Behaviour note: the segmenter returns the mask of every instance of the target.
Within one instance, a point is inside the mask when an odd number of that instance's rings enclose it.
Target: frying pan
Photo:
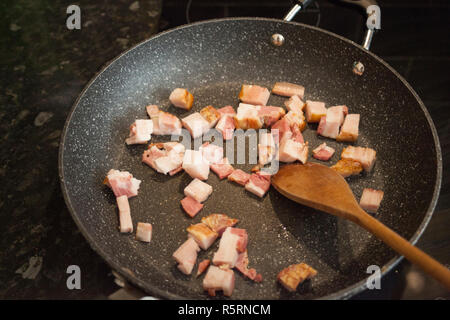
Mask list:
[[[239,219],[239,227],[248,231],[250,265],[263,275],[263,283],[255,283],[236,273],[236,285],[232,299],[279,299],[348,298],[365,288],[368,266],[379,265],[383,275],[395,266],[402,258],[363,229],[350,223],[299,205],[283,197],[272,188],[263,199],[257,198],[239,186],[210,174],[208,182],[215,189],[201,212],[193,219],[184,214],[180,206],[184,188],[192,179],[184,172],[171,177],[156,173],[140,161],[146,146],[128,146],[123,142],[128,135],[130,124],[137,118],[146,118],[145,105],[157,104],[164,110],[183,117],[208,105],[219,107],[238,104],[237,97],[242,83],[251,83],[271,88],[276,81],[286,81],[306,86],[305,99],[326,101],[327,106],[346,104],[351,112],[361,114],[360,136],[356,145],[371,147],[377,151],[377,161],[373,172],[348,179],[357,199],[366,187],[384,190],[385,196],[376,218],[413,243],[417,241],[430,219],[439,194],[442,168],[440,147],[434,125],[422,101],[404,79],[380,58],[347,39],[323,30],[303,24],[263,18],[234,18],[205,21],[184,26],[159,34],[124,53],[109,64],[87,85],[75,103],[66,123],[60,147],[59,164],[61,183],[66,203],[77,225],[94,250],[100,254],[111,267],[133,284],[156,297],[175,299],[202,299],[209,298],[202,289],[202,279],[184,275],[179,272],[171,255],[187,237],[185,228],[211,213],[220,212]],[[117,211],[114,195],[102,182],[106,174],[112,168],[129,171],[142,182],[138,196],[130,200],[133,223],[148,222],[153,223],[153,238],[150,244],[137,242],[132,235],[119,234]],[[318,276],[300,286],[296,293],[288,293],[276,281],[276,274],[286,266],[304,261],[318,270]],[[175,87],[189,88],[195,98],[194,107],[189,113],[173,107],[167,99]],[[325,141],[337,151],[329,163],[335,163],[346,143],[339,143],[316,135],[314,125],[310,125],[303,135],[312,148]],[[269,40],[274,33],[282,34],[286,42],[281,46],[273,46]],[[355,61],[363,62],[366,70],[361,77],[351,71]],[[210,257],[217,249],[217,242],[207,251],[200,251],[198,261]],[[285,98],[271,95],[268,105],[282,106]],[[168,141],[168,137],[154,136],[151,142]],[[234,165],[248,172],[253,164]]]

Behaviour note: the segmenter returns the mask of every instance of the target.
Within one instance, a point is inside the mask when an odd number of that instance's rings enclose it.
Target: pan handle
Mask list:
[[[366,25],[366,30],[364,38],[362,45],[364,49],[369,50],[375,31],[381,29],[381,12],[380,8],[377,4],[376,0],[339,0],[339,1],[351,4],[357,5],[364,9],[367,16]],[[313,0],[297,0],[297,2],[283,19],[285,21],[291,21],[299,11],[305,8],[309,5],[315,1]]]

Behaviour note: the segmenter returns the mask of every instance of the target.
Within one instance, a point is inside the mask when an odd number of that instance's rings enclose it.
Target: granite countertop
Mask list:
[[[81,9],[81,30],[68,30],[66,26],[66,8],[73,2],[61,0],[3,0],[0,5],[2,15],[0,65],[1,70],[0,113],[0,234],[0,299],[104,299],[118,289],[109,267],[90,247],[75,225],[65,205],[60,187],[57,168],[59,140],[66,117],[74,101],[85,85],[105,64],[125,50],[163,29],[176,26],[184,17],[184,1],[165,1],[164,15],[161,19],[162,0],[123,0],[94,3],[84,0],[77,2]],[[449,6],[436,10],[419,8],[415,12],[388,6],[384,20],[386,30],[376,37],[372,50],[399,71],[414,87],[427,105],[439,133],[444,160],[443,188],[435,213],[428,227],[419,241],[418,246],[445,264],[450,264],[450,240],[448,231],[450,224],[450,156],[448,152],[450,143],[450,114],[449,77],[450,55],[448,43],[449,33],[442,34],[444,26],[433,20],[436,15],[446,21],[450,18]],[[404,260],[382,280],[382,290],[362,293],[354,298],[423,298],[427,299],[450,298],[449,293],[415,267]],[[81,290],[68,290],[66,286],[66,268],[73,263],[80,266],[83,281]],[[353,35],[333,29],[330,17],[335,11],[324,7],[322,13],[322,27],[352,39]],[[226,8],[227,16],[244,15],[247,11],[264,16],[248,8],[253,0],[239,2],[241,7]],[[258,7],[274,18],[276,11],[285,12],[286,7],[277,8],[274,4],[263,6],[271,0],[258,1]],[[414,16],[417,29],[408,40],[410,16]],[[207,18],[197,7],[190,16]],[[221,11],[208,3],[207,12],[216,14]]]

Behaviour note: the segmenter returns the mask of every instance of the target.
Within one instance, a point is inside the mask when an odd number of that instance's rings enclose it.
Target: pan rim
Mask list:
[[[297,22],[289,22],[273,18],[249,17],[235,17],[231,18],[210,19],[183,25],[156,34],[130,48],[111,60],[107,61],[85,86],[73,104],[69,112],[64,125],[59,146],[58,159],[58,167],[60,183],[61,188],[66,205],[79,230],[86,239],[93,250],[100,255],[105,262],[115,271],[140,288],[145,292],[149,293],[144,283],[134,275],[129,273],[109,257],[84,228],[81,221],[75,213],[65,184],[63,160],[65,142],[68,128],[71,122],[74,113],[81,99],[85,93],[102,73],[123,56],[140,46],[152,40],[180,30],[206,24],[213,24],[228,21],[264,21],[295,25],[327,34],[347,43],[368,54],[392,72],[405,86],[411,93],[417,101],[425,116],[431,130],[436,151],[436,180],[433,195],[425,215],[418,229],[408,241],[414,245],[422,235],[430,220],[436,207],[440,192],[442,177],[442,153],[438,135],[433,121],[426,107],[416,92],[402,76],[387,63],[382,59],[353,41],[329,31],[313,26]],[[332,300],[339,299],[348,299],[366,289],[366,279],[361,280],[334,293],[316,299]],[[151,293],[153,296],[170,299],[190,299],[161,289],[153,287]],[[383,266],[381,272],[381,278],[389,272],[403,259],[403,256],[396,255]]]

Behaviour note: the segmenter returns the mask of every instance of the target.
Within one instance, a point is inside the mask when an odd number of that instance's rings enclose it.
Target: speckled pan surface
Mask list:
[[[365,187],[385,190],[385,198],[376,217],[404,237],[415,242],[425,227],[432,213],[439,193],[441,170],[441,154],[434,127],[426,110],[415,93],[396,73],[380,60],[351,42],[309,26],[266,19],[243,18],[208,21],[176,29],[159,35],[139,45],[116,59],[91,82],[78,99],[67,121],[60,150],[60,175],[67,204],[77,224],[94,249],[115,269],[136,285],[157,297],[199,299],[208,298],[202,289],[202,278],[182,275],[177,269],[171,255],[186,238],[186,227],[211,213],[221,212],[241,220],[238,226],[248,230],[250,266],[262,273],[264,280],[259,284],[247,280],[237,273],[234,299],[286,299],[345,298],[363,289],[368,265],[380,265],[386,273],[398,260],[398,256],[369,233],[350,223],[296,204],[280,195],[272,188],[262,200],[229,181],[221,181],[211,172],[208,182],[215,189],[201,212],[193,219],[186,217],[179,205],[185,186],[192,180],[185,172],[172,177],[158,174],[141,162],[141,154],[147,146],[126,146],[124,141],[129,132],[129,125],[137,118],[146,118],[145,105],[158,104],[165,110],[183,117],[208,105],[220,107],[230,104],[237,108],[239,91],[241,83],[254,83],[271,88],[275,81],[288,81],[306,86],[305,99],[326,101],[327,106],[346,104],[352,113],[361,113],[360,137],[356,145],[372,147],[377,151],[378,160],[372,173],[349,179],[350,185],[358,200]],[[149,222],[153,224],[153,239],[150,244],[140,243],[133,236],[119,234],[117,211],[113,193],[101,183],[110,168],[129,171],[142,182],[138,196],[130,200],[133,222]],[[278,272],[284,267],[302,261],[314,266],[319,272],[317,277],[301,285],[296,293],[287,293],[275,280]],[[195,97],[193,111],[185,112],[170,106],[168,96],[174,87],[187,87]],[[335,163],[345,144],[315,136],[316,126],[310,126],[303,134],[313,148],[324,141],[338,150],[329,163]],[[272,33],[282,33],[286,39],[285,45],[278,48],[269,44]],[[354,61],[362,61],[366,70],[363,76],[355,76],[351,70]],[[199,260],[212,256],[217,247],[217,243],[207,251],[200,252]],[[285,98],[272,95],[268,104],[282,106]],[[168,140],[154,135],[152,142]],[[235,166],[248,170],[252,165]]]

